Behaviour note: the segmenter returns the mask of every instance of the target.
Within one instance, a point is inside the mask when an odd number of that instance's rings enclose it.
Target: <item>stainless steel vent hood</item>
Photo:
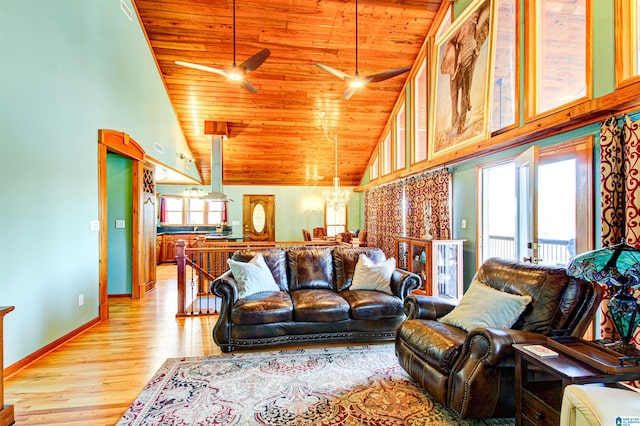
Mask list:
[[[211,201],[232,201],[223,191],[222,144],[225,138],[224,136],[214,135],[212,137],[211,152],[211,191],[202,198]]]

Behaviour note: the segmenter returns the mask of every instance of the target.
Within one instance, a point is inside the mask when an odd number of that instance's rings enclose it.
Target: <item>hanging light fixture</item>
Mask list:
[[[338,210],[344,207],[349,201],[349,194],[347,190],[342,190],[340,187],[340,179],[338,173],[338,135],[334,133],[333,137],[330,137],[326,129],[324,118],[324,112],[320,112],[323,131],[326,138],[329,142],[334,144],[335,148],[335,174],[333,178],[333,186],[331,190],[325,191],[324,195],[326,204],[334,210]]]

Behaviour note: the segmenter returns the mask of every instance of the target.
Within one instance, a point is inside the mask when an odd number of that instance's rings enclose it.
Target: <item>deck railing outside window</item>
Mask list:
[[[538,255],[542,262],[549,264],[554,264],[563,266],[567,265],[570,259],[575,256],[575,244],[573,240],[548,239],[542,238],[538,240]],[[509,259],[516,259],[515,242],[514,237],[489,235],[489,257],[499,257]]]

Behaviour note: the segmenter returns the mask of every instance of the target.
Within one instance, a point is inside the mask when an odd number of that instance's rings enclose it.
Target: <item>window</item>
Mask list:
[[[168,225],[181,225],[185,222],[183,217],[184,205],[184,199],[181,197],[173,197],[165,196],[164,199],[165,203],[163,224]]]
[[[413,149],[413,163],[417,163],[426,160],[427,156],[427,73],[426,60],[424,60],[413,83],[414,90],[413,95],[414,126],[415,131]]]
[[[617,85],[620,86],[630,81],[636,81],[638,76],[640,76],[640,30],[638,27],[640,23],[640,0],[617,0],[616,4],[615,42],[616,56],[616,77]]]
[[[335,209],[327,204],[325,202],[325,222],[326,226],[327,236],[334,237],[336,234],[347,231],[347,206],[345,205],[339,209]]]
[[[226,214],[226,207],[224,202],[220,201],[208,201],[208,215],[207,224],[218,224],[223,223],[227,221]]]
[[[382,176],[390,174],[392,170],[392,149],[391,132],[388,132],[381,145],[382,149],[381,156],[382,154],[382,169],[381,174]]]
[[[163,225],[177,225],[181,226],[188,225],[217,225],[226,222],[226,207],[225,202],[204,200],[199,198],[192,198],[180,196],[163,196],[164,203],[164,212],[161,212],[162,219],[161,221]]]
[[[569,1],[547,0],[527,1],[528,6],[526,27],[532,36],[527,38],[527,116],[531,117],[563,106],[590,95],[589,83],[591,79],[587,72],[590,61],[590,50],[587,45],[588,33],[587,18],[591,0],[573,0]]]
[[[496,46],[495,61],[493,72],[493,91],[492,122],[492,131],[499,130],[515,124],[517,115],[516,111],[517,101],[516,95],[517,79],[517,42],[518,20],[515,0],[500,0],[498,6]]]
[[[406,127],[405,106],[403,102],[395,119],[396,132],[395,147],[395,155],[394,171],[404,169],[406,162]]]
[[[379,178],[379,168],[378,155],[379,154],[375,153],[373,159],[373,161],[370,167],[370,181],[372,181]]]

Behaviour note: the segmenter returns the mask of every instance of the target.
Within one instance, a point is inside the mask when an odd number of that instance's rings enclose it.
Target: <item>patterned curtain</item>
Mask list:
[[[628,244],[640,248],[640,181],[640,123],[632,121],[626,114],[620,120],[615,117],[610,118],[602,124],[600,135],[601,149],[600,155],[601,163],[602,235],[601,243],[603,247],[619,243],[623,236]],[[607,302],[601,305],[602,312],[601,331],[602,337],[611,337],[614,327],[608,315]],[[636,330],[633,342],[640,348],[640,331]],[[605,299],[611,298],[605,287]]]
[[[451,239],[450,199],[452,175],[448,170],[441,170],[435,172],[424,174],[409,178],[406,182],[405,187],[407,210],[407,223],[406,236],[419,238],[429,234],[435,239]]]
[[[365,193],[365,227],[367,230],[367,245],[369,246],[381,248],[388,258],[395,256],[395,244],[393,236],[402,234],[402,211],[403,187],[401,183],[396,183],[372,189]]]
[[[452,175],[449,171],[442,170],[435,172],[423,174],[399,182],[369,190],[365,193],[364,202],[364,216],[368,245],[381,248],[385,253],[387,257],[396,257],[394,235],[405,235],[419,238],[429,234],[435,239],[451,239],[450,198]],[[406,214],[406,233],[403,229],[403,213]],[[406,201],[406,213],[403,210],[403,196]]]

